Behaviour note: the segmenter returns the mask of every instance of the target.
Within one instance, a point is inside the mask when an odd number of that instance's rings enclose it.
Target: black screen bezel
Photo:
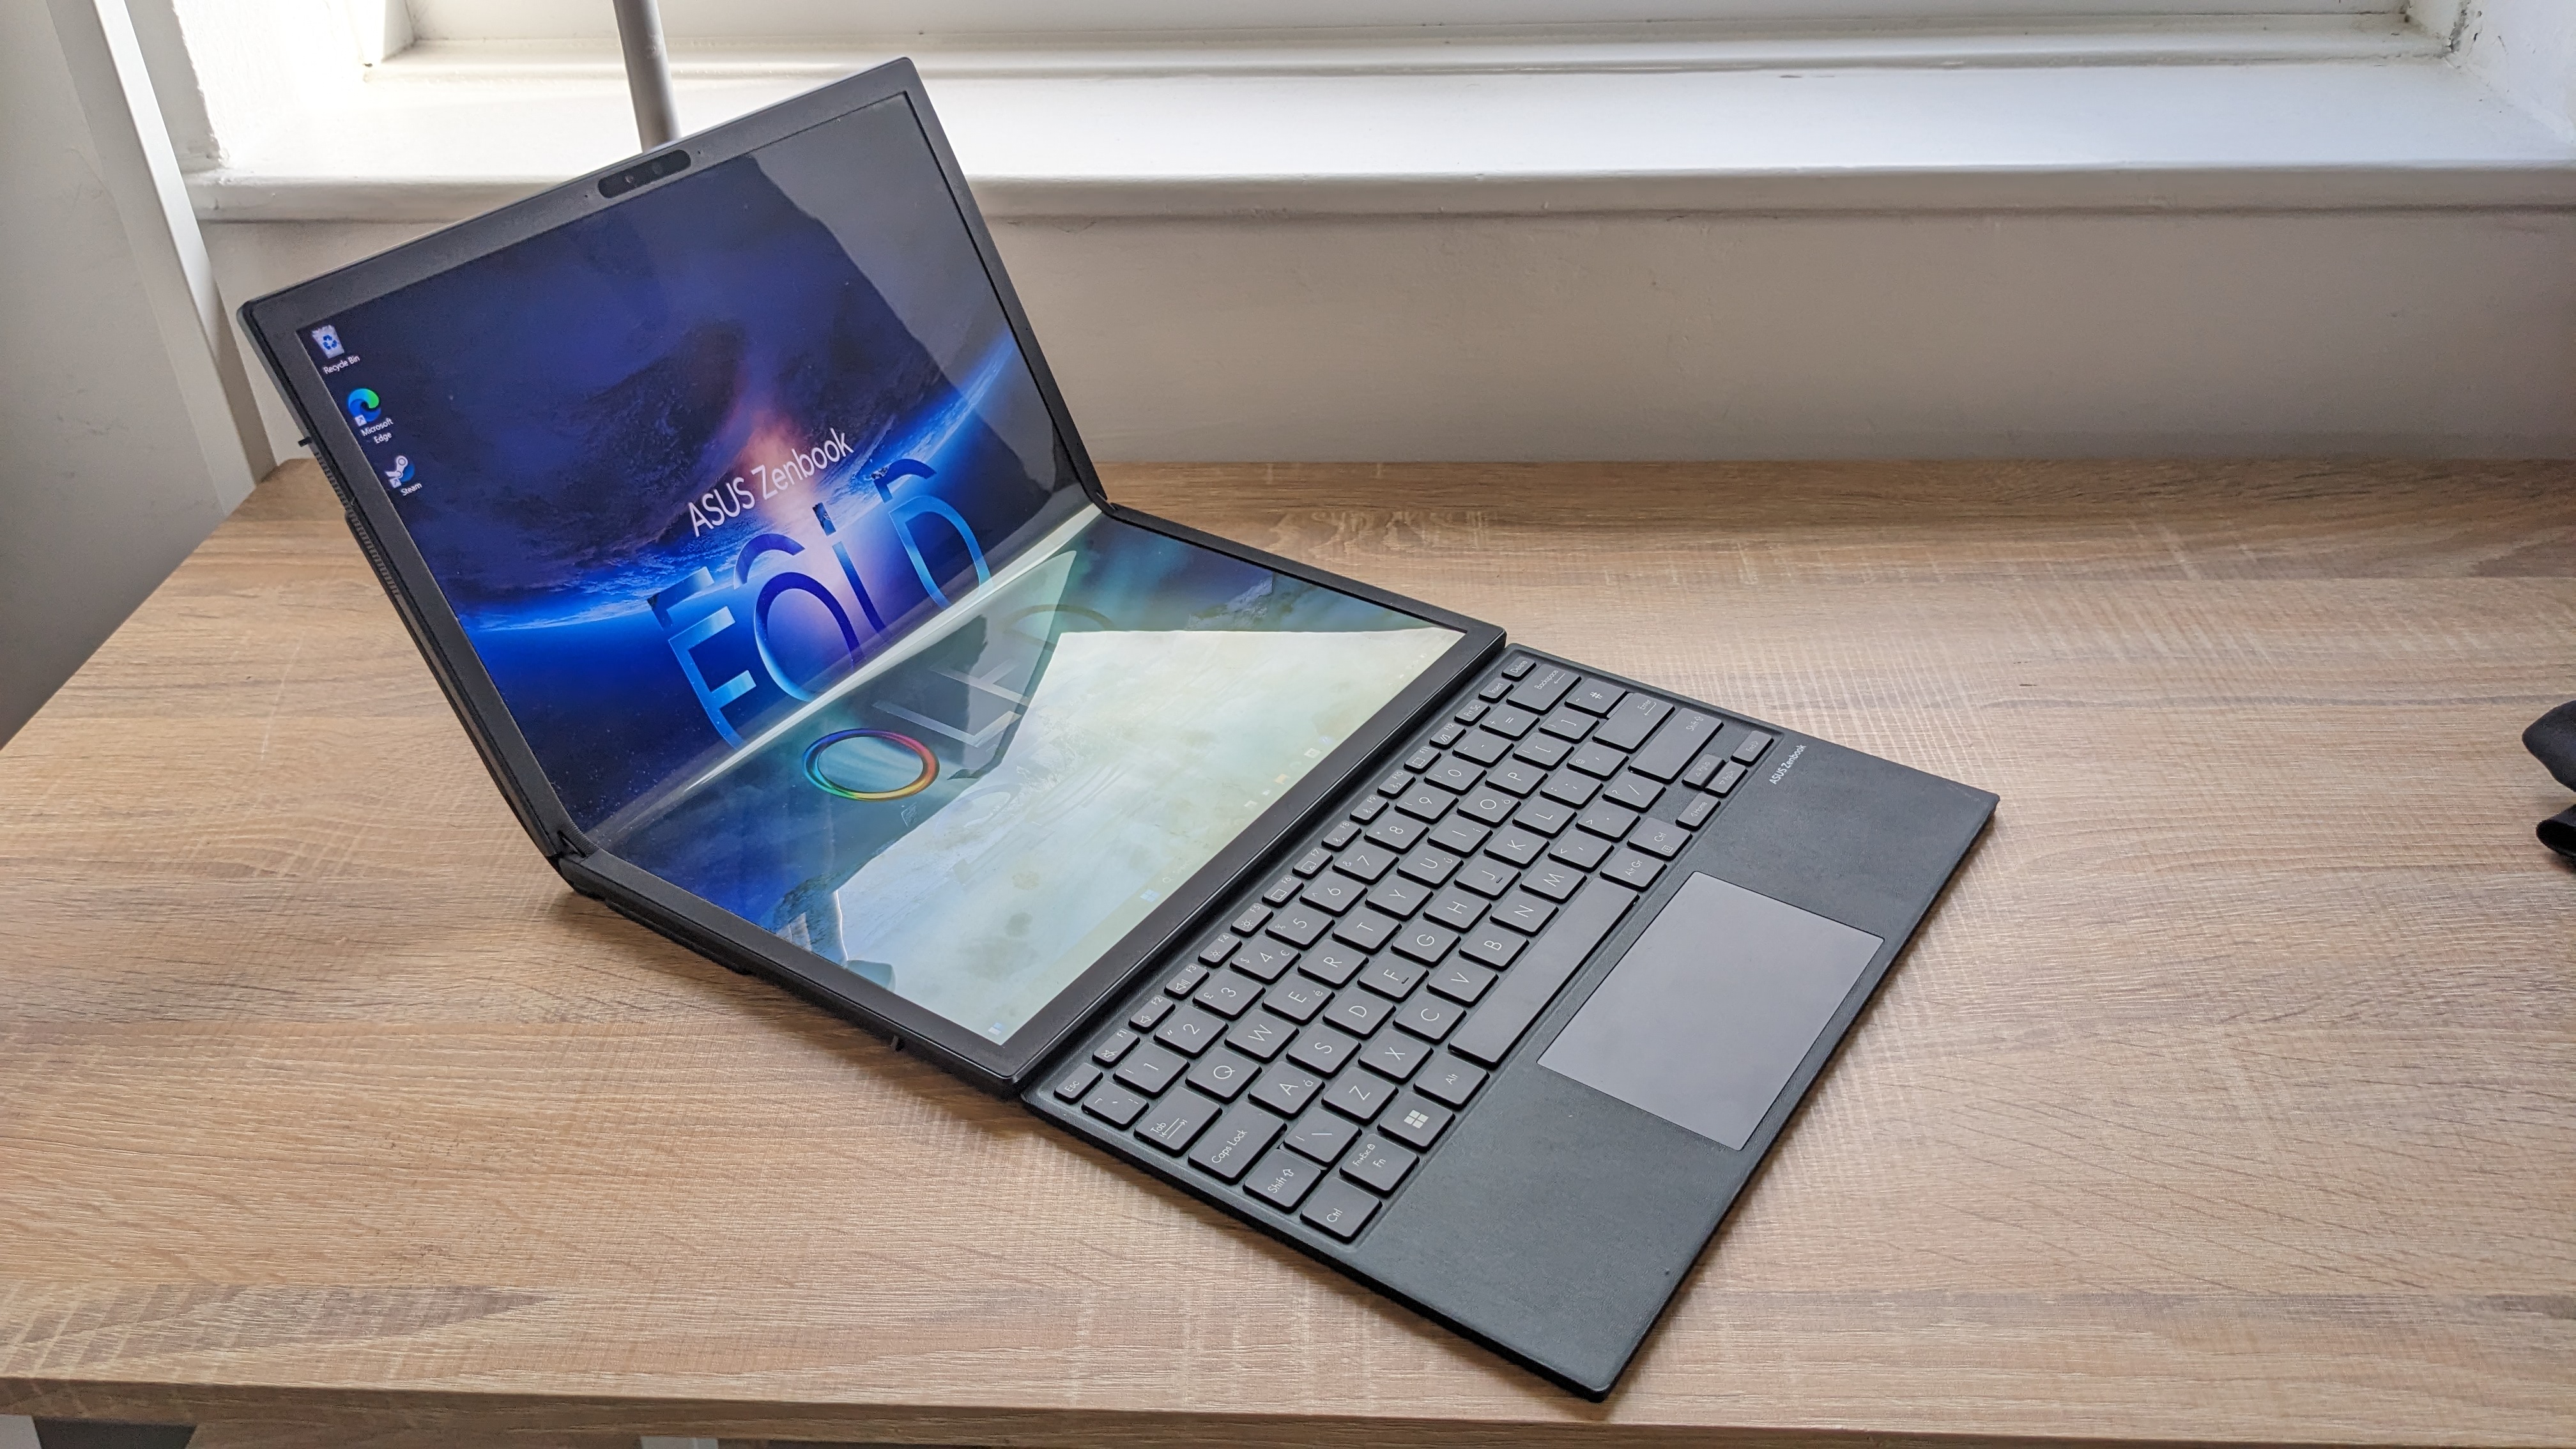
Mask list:
[[[882,1034],[916,1045],[988,1091],[1014,1092],[1100,1007],[1194,924],[1222,894],[1503,645],[1501,629],[1116,505],[1108,499],[913,65],[899,59],[689,137],[652,155],[686,152],[688,166],[604,196],[600,182],[632,174],[634,157],[364,261],[243,305],[240,319],[342,501],[351,527],[495,779],[541,850],[579,889],[731,967],[757,972]],[[1450,649],[1004,1042],[997,1043],[603,851],[576,825],[552,787],[384,490],[349,485],[374,471],[300,338],[302,331],[369,301],[800,132],[898,97],[920,125],[1083,491],[1103,512],[1125,522],[1403,612],[1460,634]]]

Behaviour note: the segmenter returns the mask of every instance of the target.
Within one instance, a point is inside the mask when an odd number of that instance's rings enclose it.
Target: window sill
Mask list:
[[[2349,24],[1801,40],[1617,41],[1562,48],[1485,42],[1445,46],[945,53],[922,62],[946,127],[987,213],[998,218],[1064,218],[1796,211],[2223,210],[2576,207],[2576,146],[2450,65],[2421,33]],[[623,82],[610,60],[587,52],[486,47],[406,52],[318,117],[232,149],[231,165],[189,178],[204,219],[450,222],[607,163],[633,150]],[[704,127],[872,62],[872,55],[700,52],[677,67],[684,120]]]

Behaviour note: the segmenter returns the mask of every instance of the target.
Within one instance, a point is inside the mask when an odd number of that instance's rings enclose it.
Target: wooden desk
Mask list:
[[[1610,1403],[1586,1405],[783,994],[718,969],[567,893],[518,834],[306,464],[272,477],[0,757],[0,1411],[204,1422],[200,1445],[629,1444],[636,1433],[1047,1444],[1780,1443],[1935,1436],[2528,1444],[2576,1441],[2576,885],[2530,830],[2567,800],[2516,743],[2525,722],[2576,691],[2576,470],[2562,465],[1966,465],[1118,468],[1112,486],[1152,509],[1504,623],[1522,639],[2000,791],[1998,822]]]

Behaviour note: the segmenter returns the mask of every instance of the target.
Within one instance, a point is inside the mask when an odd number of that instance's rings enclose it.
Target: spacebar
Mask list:
[[[1639,896],[1636,890],[1595,877],[1560,912],[1555,921],[1507,973],[1449,1043],[1452,1051],[1489,1067],[1497,1065]]]

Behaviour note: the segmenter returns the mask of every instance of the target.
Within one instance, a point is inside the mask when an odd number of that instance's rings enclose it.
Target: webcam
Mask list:
[[[602,198],[613,198],[648,182],[655,181],[683,170],[691,163],[687,151],[674,149],[604,178],[597,185]]]

